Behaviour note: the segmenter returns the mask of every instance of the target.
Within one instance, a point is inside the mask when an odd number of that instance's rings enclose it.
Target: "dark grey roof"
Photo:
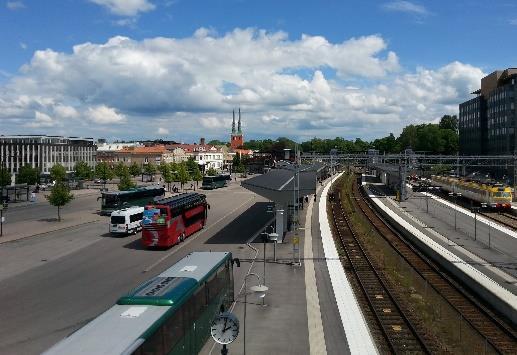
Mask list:
[[[292,200],[293,196],[295,173],[294,169],[271,169],[268,173],[251,178],[242,182],[241,185],[247,189],[271,200],[276,201],[288,201]],[[299,174],[299,184],[300,196],[303,196],[315,193],[316,185],[316,170],[301,170]]]

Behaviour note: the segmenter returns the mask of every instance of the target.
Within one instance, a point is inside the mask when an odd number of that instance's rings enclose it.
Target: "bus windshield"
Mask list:
[[[118,207],[119,203],[119,199],[117,195],[111,195],[107,194],[103,196],[102,202],[103,208],[109,208]]]

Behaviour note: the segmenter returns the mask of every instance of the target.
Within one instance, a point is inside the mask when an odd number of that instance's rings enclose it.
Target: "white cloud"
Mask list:
[[[167,135],[169,134],[169,130],[167,128],[159,127],[157,133],[159,135]]]
[[[103,125],[116,124],[120,124],[126,122],[126,116],[117,112],[114,108],[109,107],[105,105],[101,105],[96,107],[89,107],[86,114],[87,118],[88,118],[95,123]]]
[[[242,106],[245,135],[336,136],[354,137],[362,135],[366,138],[395,131],[409,122],[425,122],[444,114],[456,113],[458,103],[467,99],[470,93],[479,87],[483,70],[464,63],[453,62],[436,69],[420,68],[405,70],[400,68],[397,55],[390,51],[385,40],[379,35],[352,38],[339,43],[329,42],[325,37],[304,35],[297,39],[289,39],[286,33],[247,29],[238,29],[220,36],[212,30],[201,29],[190,37],[180,39],[159,37],[138,41],[118,35],[101,44],[88,43],[77,44],[69,54],[48,49],[37,51],[17,75],[10,77],[0,89],[0,124],[10,133],[20,133],[13,120],[32,121],[36,112],[47,114],[72,135],[77,135],[78,126],[85,135],[106,134],[112,124],[117,124],[115,131],[121,137],[152,138],[160,127],[174,127],[173,138],[179,141],[196,139],[207,130],[214,138],[226,137],[231,127],[231,110]]]
[[[56,122],[48,115],[44,113],[37,111],[35,111],[34,120],[30,122],[26,125],[27,127],[36,128],[48,127],[52,127],[56,125]]]
[[[517,18],[516,18],[509,20],[509,24],[512,25],[517,26]]]
[[[414,14],[419,15],[428,15],[429,11],[422,5],[418,5],[418,4],[408,1],[400,0],[392,1],[381,6],[386,10],[398,12],[402,12]]]
[[[20,48],[24,49],[23,50],[27,49],[27,44],[23,42],[19,42]]]
[[[6,7],[10,10],[17,10],[22,9],[26,7],[24,3],[21,1],[7,1],[6,3]]]
[[[155,5],[147,0],[89,0],[94,3],[102,6],[108,9],[112,13],[119,16],[135,16],[141,13],[150,11],[155,9]]]

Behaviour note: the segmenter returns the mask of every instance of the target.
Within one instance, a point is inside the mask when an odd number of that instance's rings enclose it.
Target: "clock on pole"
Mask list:
[[[213,321],[211,325],[211,335],[214,340],[218,343],[223,345],[222,355],[227,353],[226,345],[232,343],[237,337],[239,333],[239,322],[236,316],[229,312],[223,312],[218,315]]]

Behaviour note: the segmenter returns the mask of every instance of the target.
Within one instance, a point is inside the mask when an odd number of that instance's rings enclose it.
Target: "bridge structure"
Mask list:
[[[398,154],[380,154],[375,150],[370,150],[365,153],[339,154],[304,154],[300,157],[304,163],[324,162],[328,164],[333,170],[337,167],[360,167],[371,173],[379,176],[383,182],[398,191],[401,199],[406,199],[407,195],[405,183],[407,174],[428,175],[434,171],[454,171],[457,176],[465,176],[469,173],[476,171],[483,172],[490,172],[494,176],[501,178],[514,186],[517,185],[517,154],[511,155],[479,155],[475,156],[459,155],[438,155],[414,153],[410,149]]]

